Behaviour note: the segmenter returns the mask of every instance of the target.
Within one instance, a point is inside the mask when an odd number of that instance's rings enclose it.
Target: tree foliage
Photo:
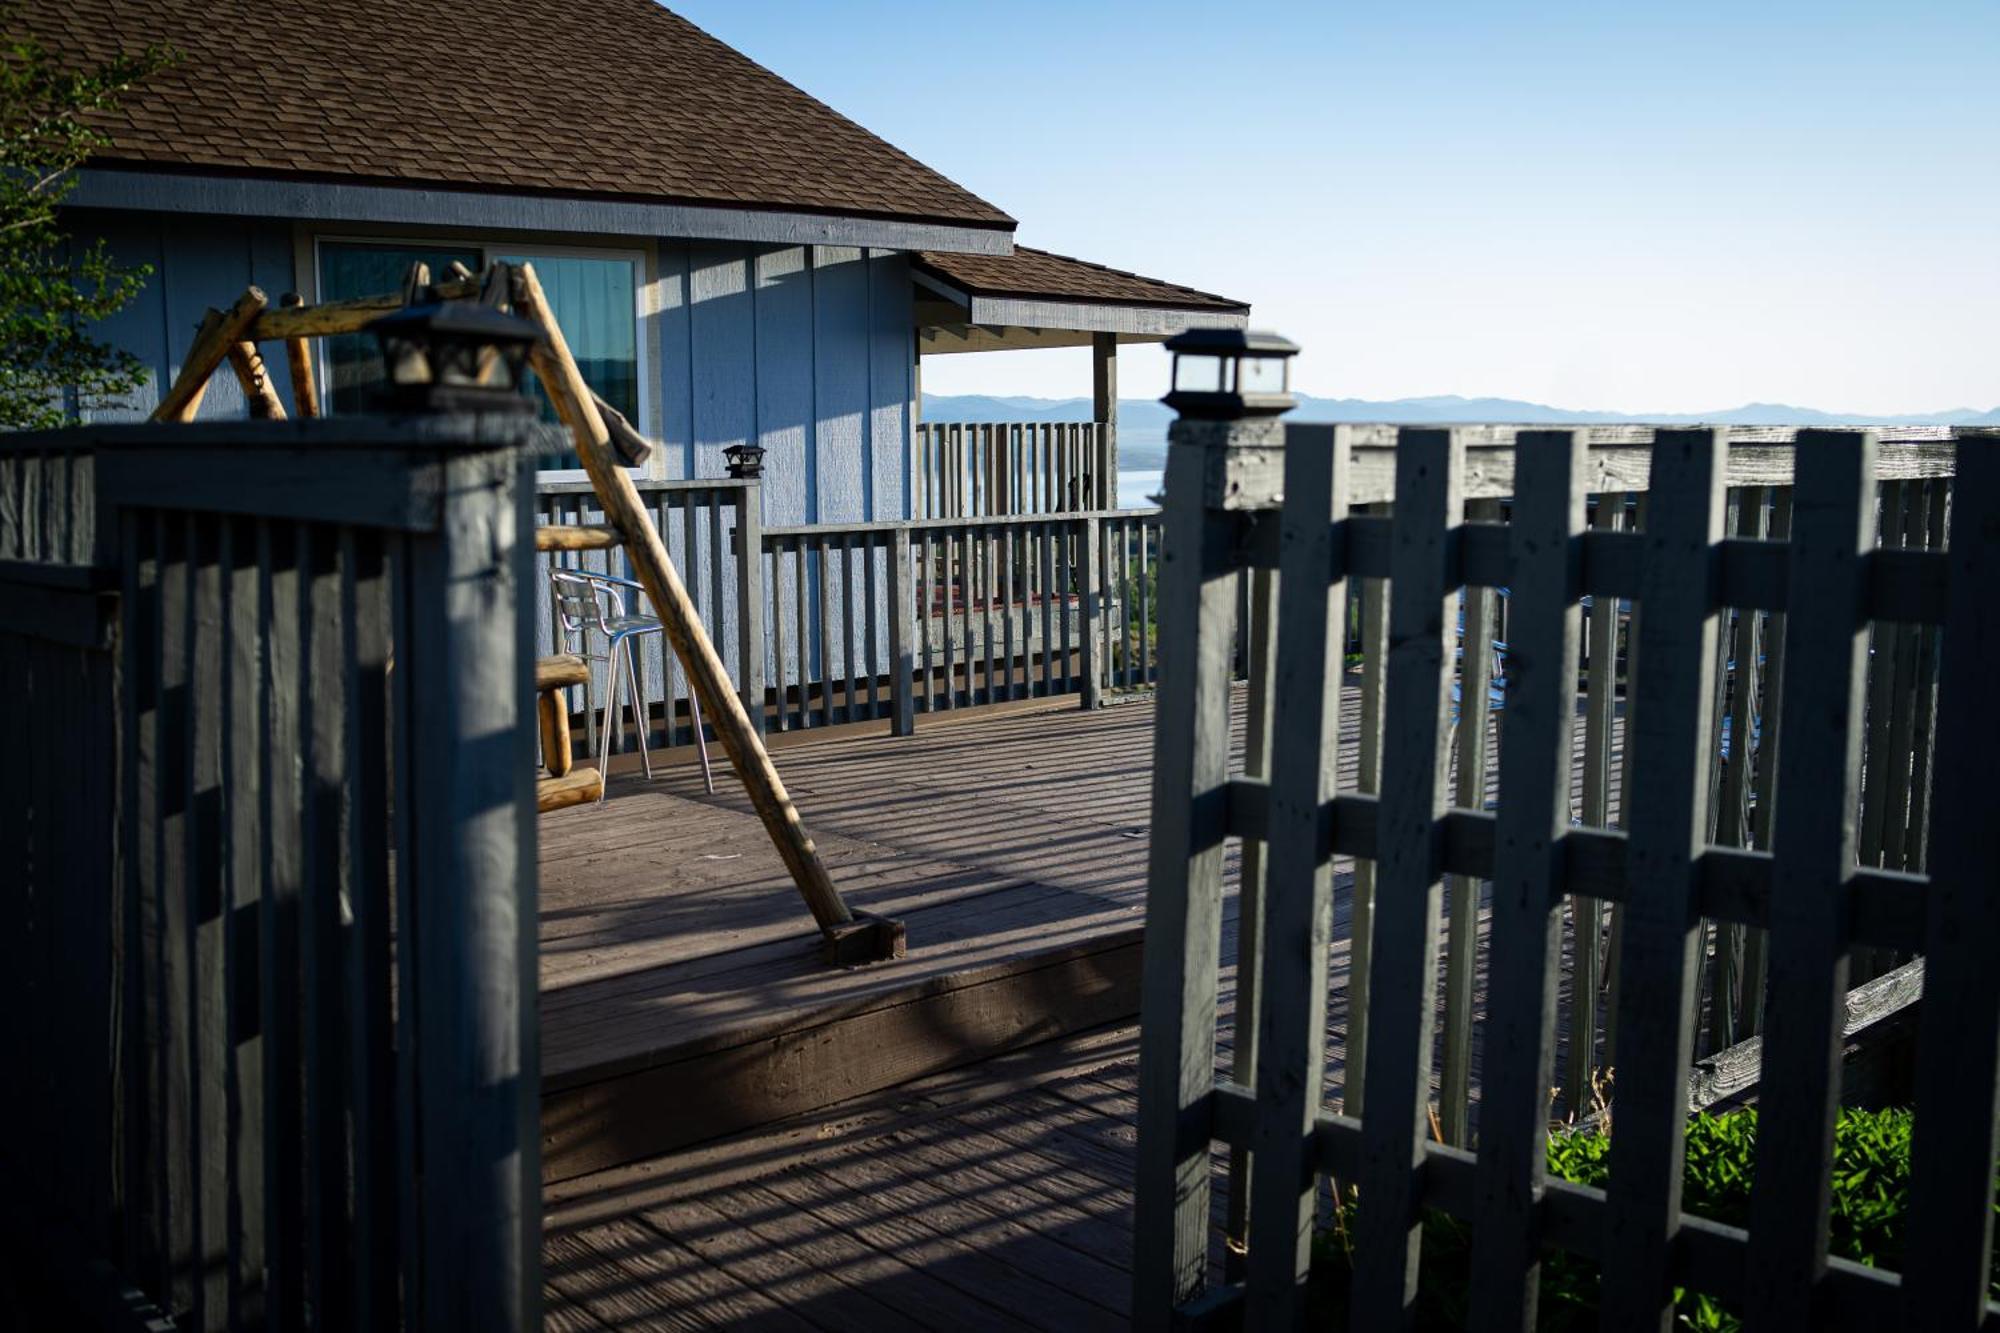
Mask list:
[[[121,402],[144,383],[144,369],[134,357],[91,336],[91,325],[121,309],[142,287],[152,268],[116,264],[101,239],[86,247],[73,243],[63,230],[57,208],[75,184],[74,171],[108,141],[90,121],[134,85],[176,58],[169,49],[156,46],[85,68],[68,68],[30,36],[19,36],[14,5],[0,6],[0,92],[0,428],[48,427],[75,420],[82,410]]]

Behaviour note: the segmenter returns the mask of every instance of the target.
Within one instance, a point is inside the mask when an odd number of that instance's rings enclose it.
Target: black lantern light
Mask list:
[[[1289,391],[1289,364],[1300,348],[1280,335],[1232,329],[1196,329],[1171,338],[1164,346],[1173,356],[1172,390],[1162,400],[1185,418],[1200,420],[1230,420],[1277,415],[1293,408],[1297,401]]]
[[[537,406],[520,392],[528,356],[542,334],[532,322],[487,305],[464,301],[433,301],[403,307],[365,326],[380,342],[387,382],[380,405],[391,412],[434,413],[445,412],[534,413]]]
[[[728,477],[740,479],[755,479],[761,477],[763,461],[766,451],[763,447],[754,444],[742,443],[726,447],[723,452],[727,465]]]

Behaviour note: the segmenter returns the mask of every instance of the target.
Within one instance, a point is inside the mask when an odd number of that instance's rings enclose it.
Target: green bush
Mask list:
[[[1829,1253],[1873,1266],[1899,1269],[1903,1249],[1912,1121],[1909,1110],[1844,1110],[1836,1123]],[[1689,1120],[1682,1202],[1686,1211],[1733,1226],[1747,1226],[1754,1166],[1756,1111],[1747,1109]],[[1424,1219],[1416,1315],[1419,1329],[1464,1327],[1469,1295],[1470,1227],[1442,1213],[1428,1212]],[[1599,1275],[1597,1264],[1563,1252],[1550,1252],[1543,1263],[1539,1328],[1559,1331],[1592,1329],[1597,1323]],[[1312,1296],[1315,1316],[1343,1320],[1352,1266],[1351,1237],[1360,1202],[1343,1190],[1333,1223],[1315,1237]],[[1593,1129],[1552,1133],[1548,1146],[1549,1176],[1603,1189],[1610,1172],[1610,1137]],[[1736,1316],[1709,1296],[1682,1290],[1676,1311],[1684,1328],[1730,1331],[1740,1326]],[[2000,1267],[1996,1267],[1993,1294],[2000,1299]]]

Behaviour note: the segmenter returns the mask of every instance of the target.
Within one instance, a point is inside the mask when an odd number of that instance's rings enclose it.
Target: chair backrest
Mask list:
[[[565,634],[577,634],[590,629],[609,636],[607,619],[623,616],[623,598],[617,587],[605,577],[579,570],[556,568],[549,571],[554,614]]]

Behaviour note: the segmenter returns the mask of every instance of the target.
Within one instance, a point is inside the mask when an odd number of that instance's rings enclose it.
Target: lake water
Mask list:
[[[1127,470],[1121,467],[1118,476],[1118,507],[1122,509],[1152,507],[1154,501],[1148,497],[1159,494],[1163,488],[1164,470]]]

